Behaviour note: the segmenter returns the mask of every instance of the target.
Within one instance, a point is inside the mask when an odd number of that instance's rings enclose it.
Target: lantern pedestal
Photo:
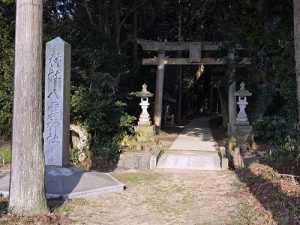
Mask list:
[[[157,141],[156,136],[155,127],[153,124],[152,126],[148,125],[139,125],[135,127],[135,129],[137,140],[140,143],[155,142]]]

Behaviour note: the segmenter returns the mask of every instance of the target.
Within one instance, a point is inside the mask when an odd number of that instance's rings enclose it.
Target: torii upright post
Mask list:
[[[158,61],[157,68],[156,85],[155,100],[154,119],[154,123],[157,132],[160,132],[161,126],[162,107],[163,95],[164,76],[165,62],[165,52],[160,50],[158,52]]]
[[[231,135],[232,133],[232,128],[235,122],[237,113],[236,106],[236,99],[235,94],[236,90],[235,71],[235,51],[234,49],[230,49],[228,53],[228,65],[229,79],[230,85],[229,83],[228,98],[229,116],[228,131],[228,135]]]

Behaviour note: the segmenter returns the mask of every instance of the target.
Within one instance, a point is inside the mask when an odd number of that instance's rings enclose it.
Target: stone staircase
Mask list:
[[[210,117],[201,117],[195,119],[191,121],[177,138],[171,147],[167,150],[162,155],[159,160],[157,165],[157,169],[168,169],[191,170],[220,170],[228,168],[228,160],[224,157],[216,150],[215,146],[209,126]]]

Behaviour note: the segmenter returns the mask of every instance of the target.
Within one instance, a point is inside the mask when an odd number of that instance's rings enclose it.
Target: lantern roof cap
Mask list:
[[[246,83],[242,82],[241,81],[240,88],[235,94],[235,96],[241,97],[252,96],[252,93],[245,89],[245,84]]]
[[[147,90],[147,85],[144,83],[142,86],[142,91],[138,92],[135,92],[135,96],[138,97],[146,98],[147,97],[151,97],[154,95]]]

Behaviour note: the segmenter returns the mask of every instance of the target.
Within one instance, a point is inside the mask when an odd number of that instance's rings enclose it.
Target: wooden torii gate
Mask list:
[[[243,49],[239,46],[233,48],[229,48],[227,55],[227,57],[221,58],[202,58],[202,52],[207,51],[218,51],[225,47],[224,42],[164,42],[152,41],[141,39],[137,39],[138,44],[140,44],[145,51],[154,51],[158,53],[158,57],[150,58],[145,58],[141,61],[143,65],[157,65],[156,87],[155,98],[154,121],[157,131],[160,131],[161,125],[162,109],[163,93],[164,77],[164,73],[165,65],[221,65],[228,64],[228,70],[230,77],[229,79],[231,83],[228,91],[229,109],[229,116],[228,133],[231,134],[231,128],[236,118],[236,99],[235,95],[236,90],[235,73],[235,50],[239,50]],[[189,51],[189,58],[170,58],[165,56],[166,51]],[[249,61],[246,57],[243,61],[244,63],[249,64]]]

